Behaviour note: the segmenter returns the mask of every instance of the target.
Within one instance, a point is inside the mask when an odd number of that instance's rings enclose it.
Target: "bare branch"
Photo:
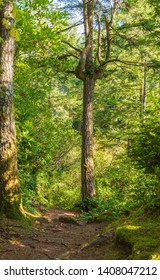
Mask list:
[[[127,61],[126,59],[126,61],[118,59],[119,58],[114,58],[116,59],[107,60],[103,63],[100,65],[103,67],[109,63],[116,62],[118,62],[126,65],[137,66],[137,67],[144,66],[152,67],[155,65],[151,62],[150,62],[146,64],[147,63],[142,63],[135,61]]]
[[[69,53],[69,52],[65,54],[61,54],[63,55],[57,57],[58,61],[59,60],[67,59],[69,57],[73,57],[77,59],[79,59],[79,57],[73,53]]]
[[[101,12],[106,13],[106,10],[100,1],[97,0],[97,3],[101,9]]]
[[[110,24],[112,24],[114,17],[115,14],[117,10],[119,2],[119,0],[114,0],[114,3],[113,8],[111,5],[111,19],[109,23]],[[111,1],[110,2],[111,4]]]
[[[99,64],[101,61],[101,38],[102,40],[101,33],[101,24],[100,15],[99,17],[98,13],[95,13],[97,17],[98,27],[98,44],[97,53],[97,57]]]
[[[80,20],[76,23],[64,29],[60,30],[60,32],[65,32],[75,27],[79,26],[83,24],[83,19]]]
[[[106,27],[106,44],[107,42],[106,50],[106,57],[105,59],[106,61],[109,60],[110,56],[111,48],[111,40],[110,29],[110,25],[107,18],[106,14],[104,14],[105,23]]]
[[[67,41],[63,41],[61,42],[69,46],[73,49],[79,53],[83,52],[82,51],[82,49],[77,48],[68,42]]]

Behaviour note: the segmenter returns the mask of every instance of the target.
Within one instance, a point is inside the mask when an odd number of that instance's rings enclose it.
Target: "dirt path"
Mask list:
[[[42,218],[35,221],[33,227],[29,227],[27,228],[21,224],[12,220],[0,221],[0,259],[2,260],[6,259],[23,260],[29,260],[36,259],[42,260],[53,259],[51,260],[60,259],[107,259],[106,254],[106,247],[104,243],[108,245],[112,243],[113,236],[111,234],[107,236],[100,235],[105,225],[105,222],[101,223],[94,223],[86,224],[81,221],[79,217],[79,213],[73,211],[57,210],[52,210],[42,212]],[[67,220],[63,217],[73,217],[75,222]],[[92,243],[91,242],[98,237],[98,241]],[[108,259],[111,259],[110,255]]]

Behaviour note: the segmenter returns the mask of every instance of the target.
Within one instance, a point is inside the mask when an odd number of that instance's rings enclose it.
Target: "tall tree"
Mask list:
[[[84,35],[83,39],[80,38],[83,46],[79,45],[83,49],[79,49],[71,44],[66,42],[75,52],[72,56],[76,57],[79,51],[80,55],[79,63],[74,72],[75,76],[83,81],[83,110],[82,133],[82,163],[81,167],[82,181],[82,198],[91,197],[95,195],[94,165],[93,156],[93,97],[96,81],[108,75],[123,65],[127,67],[135,66],[137,67],[145,65],[139,61],[140,53],[146,52],[144,46],[146,43],[144,33],[148,35],[150,31],[150,26],[154,31],[157,27],[153,25],[153,21],[148,27],[148,20],[151,11],[149,6],[147,6],[147,1],[145,0],[147,11],[145,15],[140,3],[141,2],[136,3],[136,10],[134,5],[131,0],[126,1],[118,0],[110,1],[88,0],[78,1],[73,1],[72,5],[73,9],[79,7],[81,11],[83,11]],[[135,61],[126,57],[126,50],[136,50]],[[147,64],[153,65],[151,58]],[[69,10],[71,5],[67,2]],[[137,17],[135,20],[135,10]],[[79,21],[80,24],[83,21]]]
[[[96,194],[95,187],[94,170],[93,147],[93,99],[95,86],[97,79],[102,79],[105,75],[106,65],[110,62],[111,52],[112,30],[115,15],[122,1],[118,0],[110,1],[85,0],[81,1],[75,1],[71,4],[73,8],[79,8],[83,15],[84,33],[83,42],[79,49],[70,43],[66,42],[76,53],[72,56],[77,57],[77,51],[80,55],[78,64],[74,72],[77,78],[83,81],[83,107],[82,130],[82,151],[81,170],[82,192],[82,199],[88,197],[92,197]],[[112,57],[114,62],[116,59],[115,54]],[[67,3],[69,9],[72,7]],[[77,25],[81,23],[81,19],[77,24]]]
[[[95,187],[94,172],[93,149],[93,96],[94,90],[95,78],[91,69],[93,62],[93,30],[94,8],[94,1],[83,0],[83,11],[85,31],[85,46],[81,54],[80,60],[78,65],[76,69],[76,75],[79,79],[83,80],[83,119],[82,124],[83,122],[82,129],[82,153],[81,168],[82,190],[82,200],[89,196],[91,197],[95,195]]]
[[[76,77],[83,81],[83,109],[82,132],[82,154],[81,169],[82,191],[82,199],[85,199],[87,197],[93,197],[95,194],[94,163],[93,156],[93,99],[95,84],[96,80],[103,78],[105,69],[110,57],[111,37],[111,28],[113,20],[114,15],[116,11],[119,1],[116,0],[112,3],[107,1],[106,7],[103,2],[104,1],[83,0],[83,13],[85,41],[83,50],[81,51],[79,63],[75,71]],[[94,38],[94,34],[97,33],[97,39],[95,45]],[[95,32],[95,24],[97,29],[97,32]],[[103,55],[102,52],[102,47],[103,49]]]
[[[13,73],[14,51],[14,34],[15,28],[14,24],[15,22],[13,14],[13,6],[14,0],[5,1],[1,1],[0,8],[0,60],[1,64],[0,79],[0,212],[4,214],[9,217],[14,217],[20,213],[20,196],[18,176],[17,167],[17,153],[16,134],[14,116],[13,93]]]

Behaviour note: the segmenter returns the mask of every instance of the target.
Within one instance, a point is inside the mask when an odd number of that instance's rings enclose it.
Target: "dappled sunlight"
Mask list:
[[[15,239],[12,239],[8,240],[10,244],[21,247],[28,247],[22,243],[23,242],[18,241]]]
[[[151,259],[154,260],[160,260],[160,253],[156,253],[156,251],[152,256],[151,254]]]
[[[103,230],[104,223],[100,223],[86,224],[84,223],[80,224],[78,212],[54,209],[50,209],[47,211],[43,211],[41,218],[37,218],[33,221],[31,226],[24,225],[19,222],[14,224],[11,220],[7,219],[3,224],[4,228],[0,232],[1,238],[0,259],[24,259],[28,260],[33,259],[67,259],[69,258],[78,259],[77,253],[84,247],[83,244],[89,244],[90,240],[93,240],[97,235],[101,234],[102,228]],[[88,259],[94,258],[93,252],[88,252]],[[98,255],[101,253],[97,251]]]
[[[127,225],[122,228],[125,228],[127,230],[136,231],[144,228],[145,227],[133,225]]]

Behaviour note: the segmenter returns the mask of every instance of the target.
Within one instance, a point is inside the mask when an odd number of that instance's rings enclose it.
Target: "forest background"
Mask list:
[[[158,197],[160,192],[160,109],[160,95],[159,26],[160,2],[146,0],[138,1],[96,1],[101,3],[110,17],[114,8],[114,3],[118,3],[111,31],[111,58],[106,68],[103,78],[96,81],[93,108],[94,116],[94,150],[96,197],[91,200],[89,196],[82,204],[81,193],[81,168],[82,105],[83,99],[82,81],[76,78],[74,72],[79,60],[79,49],[83,49],[84,36],[81,1],[58,1],[45,0],[27,1],[22,0],[15,3],[16,23],[16,29],[12,30],[12,35],[16,40],[14,72],[14,91],[15,113],[18,147],[18,168],[23,205],[27,211],[34,213],[38,206],[71,209],[80,204],[89,211],[85,214],[85,218],[89,220],[102,213],[116,217],[123,213],[134,210]],[[99,40],[99,16],[97,15],[94,27],[94,41]],[[102,47],[102,57],[105,47],[105,38],[102,33],[101,43]]]

